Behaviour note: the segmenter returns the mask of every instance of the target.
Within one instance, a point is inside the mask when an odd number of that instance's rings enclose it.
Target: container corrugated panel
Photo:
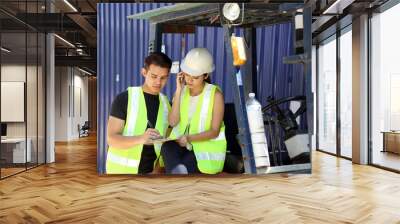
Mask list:
[[[140,71],[148,51],[149,23],[144,20],[128,20],[126,16],[172,4],[154,3],[129,4],[125,3],[113,3],[111,4],[98,4],[98,86],[98,173],[105,173],[105,158],[107,146],[106,137],[106,125],[112,102],[116,95],[125,90],[128,86],[141,85],[143,81]],[[272,96],[277,99],[288,96],[303,95],[304,89],[302,67],[298,65],[286,65],[282,63],[283,57],[293,54],[293,45],[292,38],[293,32],[291,24],[281,24],[257,29],[258,94],[261,104],[266,105],[268,96]],[[225,51],[223,29],[211,27],[196,27],[196,34],[163,34],[163,43],[165,52],[174,61],[182,61],[182,40],[184,40],[184,53],[195,47],[206,47],[214,57],[216,69],[211,76],[212,82],[220,86],[224,94],[226,102],[233,102],[232,85],[229,75],[234,75],[233,63],[228,60],[227,52]],[[175,75],[171,75],[168,83],[163,92],[171,98],[175,88]]]

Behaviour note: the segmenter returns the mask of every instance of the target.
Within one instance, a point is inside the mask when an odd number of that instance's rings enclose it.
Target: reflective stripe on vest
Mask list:
[[[140,162],[139,160],[129,159],[125,157],[121,157],[110,153],[107,158],[109,161],[117,164],[122,166],[135,167],[137,168],[138,167]]]
[[[166,132],[166,128],[167,129],[169,125],[168,121],[169,107],[169,102],[166,96],[160,93],[161,97],[160,98],[162,102],[161,103],[162,107],[163,105],[163,125],[165,129]]]
[[[225,159],[225,154],[227,153],[217,153],[201,152],[197,152],[196,155],[196,159],[201,160],[207,160],[224,161]]]
[[[137,88],[132,88],[129,90],[128,88],[128,97],[129,103],[128,102],[129,107],[127,111],[128,114],[129,112],[129,117],[127,114],[127,118],[126,125],[127,125],[126,130],[123,134],[125,136],[133,136],[134,134],[134,130],[136,123],[138,114],[139,106],[139,100],[140,90]],[[132,93],[129,94],[129,91],[130,92]]]
[[[213,85],[206,85],[203,90],[204,92],[203,101],[200,113],[198,133],[204,132],[208,114],[208,111],[210,106],[211,94]],[[212,104],[215,102],[211,102]]]
[[[141,87],[128,87],[128,101],[127,116],[122,136],[135,136],[142,135],[145,131],[147,127],[147,111],[143,91]],[[136,145],[128,149],[121,149],[109,147],[107,154],[106,169],[107,173],[115,173],[122,174],[126,173],[133,174],[137,174],[141,158],[141,153],[143,149],[143,145]],[[165,136],[168,125],[168,121],[167,120],[170,107],[167,97],[160,93],[159,96],[159,108],[157,116],[156,126],[155,128],[159,131],[162,136]],[[159,158],[161,166],[163,164],[160,156],[161,144],[155,144],[154,147],[157,158],[156,163]]]

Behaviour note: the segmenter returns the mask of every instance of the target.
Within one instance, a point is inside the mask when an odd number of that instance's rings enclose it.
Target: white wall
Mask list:
[[[74,101],[74,102],[70,104],[74,106],[71,109],[72,113],[71,126],[72,128],[70,133],[73,138],[78,138],[78,130],[77,128],[78,124],[83,125],[85,121],[88,121],[88,78],[87,76],[83,77],[81,73],[77,70],[74,70],[75,74],[74,77],[74,81],[73,85],[74,87],[73,96],[71,96]],[[78,71],[78,76],[76,73]]]
[[[37,118],[36,109],[37,105],[36,88],[36,79],[33,79],[32,75],[36,76],[36,66],[28,66],[16,64],[1,65],[1,81],[12,82],[16,81],[21,82],[26,82],[26,71],[28,75],[27,100],[27,112],[28,138],[31,132],[30,128],[35,131],[35,138],[36,136],[36,124]],[[25,137],[25,122],[7,122],[7,137]],[[7,108],[1,108],[1,110],[7,110]]]
[[[1,68],[1,81],[12,81],[25,82],[26,69],[25,65],[11,64],[7,65],[2,65]],[[23,122],[10,122],[12,123],[7,123],[7,136],[10,137],[25,137],[25,123]],[[8,108],[1,108],[1,110],[5,110]],[[32,69],[28,66],[28,70]]]
[[[69,98],[68,93],[68,88],[70,81],[69,82],[68,67],[56,67],[55,70],[55,141],[68,141],[68,126],[67,124],[69,115],[68,112],[69,103],[68,102]]]
[[[55,108],[56,131],[55,136],[55,141],[69,141],[78,138],[78,124],[83,125],[88,119],[88,77],[75,68],[69,67],[56,67],[56,77]]]
[[[12,138],[25,138],[25,133],[30,141],[31,153],[33,162],[36,162],[36,158],[39,158],[39,163],[44,163],[44,159],[45,141],[44,136],[45,132],[44,127],[45,123],[44,112],[44,82],[43,78],[44,78],[43,70],[41,66],[36,66],[15,63],[11,64],[3,64],[1,67],[1,81],[16,82],[14,81],[25,82],[26,86],[26,105],[22,109],[24,114],[26,110],[26,121],[22,122],[7,122],[7,137]],[[10,110],[10,108],[1,108],[1,110]]]

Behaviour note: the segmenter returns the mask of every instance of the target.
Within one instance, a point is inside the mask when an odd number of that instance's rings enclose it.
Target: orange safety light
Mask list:
[[[233,65],[236,66],[240,66],[245,64],[247,59],[246,55],[244,38],[242,37],[236,37],[235,34],[232,34],[231,38],[231,42],[233,57]]]

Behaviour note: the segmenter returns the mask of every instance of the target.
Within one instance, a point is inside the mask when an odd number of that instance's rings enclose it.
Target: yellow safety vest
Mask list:
[[[188,117],[190,102],[190,96],[188,87],[184,87],[181,97],[180,112],[180,122],[172,130],[170,137],[174,138],[179,137],[185,134],[185,131],[189,124],[189,134],[196,134],[207,131],[211,129],[212,114],[213,110],[215,93],[217,86],[207,83],[199,97],[196,107],[196,112],[194,113],[190,122]],[[227,145],[225,137],[225,126],[222,121],[219,136],[213,139],[202,141],[195,141],[191,142],[197,162],[198,169],[203,173],[210,174],[215,174],[223,170]]]
[[[128,97],[127,116],[123,132],[123,136],[135,136],[142,135],[145,131],[147,127],[147,111],[143,91],[141,87],[128,87]],[[136,145],[128,149],[122,149],[111,147],[108,148],[106,165],[106,172],[109,174],[137,174],[141,158],[143,147],[143,145]],[[159,101],[160,101],[155,129],[157,129],[161,135],[165,137],[168,126],[168,114],[171,108],[167,97],[160,93],[159,96]],[[154,165],[155,166],[159,158],[161,167],[163,165],[162,159],[160,156],[161,144],[154,144],[155,151],[157,158]]]

